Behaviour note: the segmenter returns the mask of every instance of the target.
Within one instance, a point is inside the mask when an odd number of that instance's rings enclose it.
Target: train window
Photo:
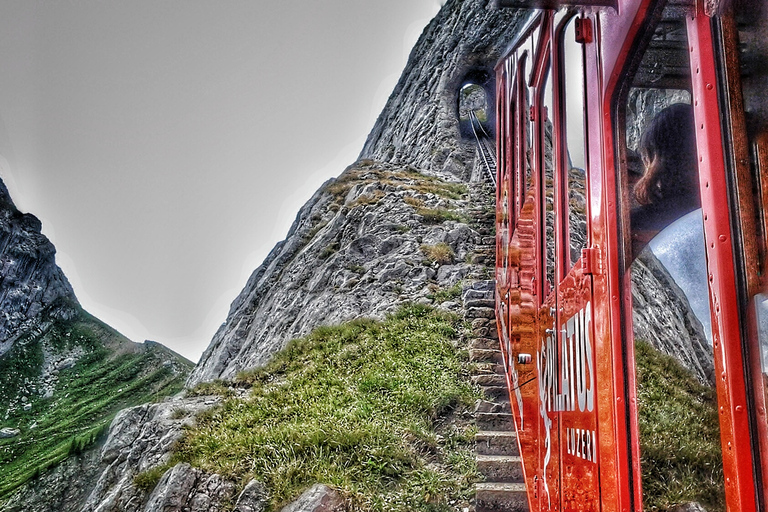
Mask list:
[[[563,33],[561,62],[563,66],[562,98],[564,105],[565,142],[567,147],[565,164],[568,178],[568,235],[570,243],[570,262],[572,266],[580,259],[582,249],[587,247],[586,155],[586,148],[584,70],[584,47],[576,41],[576,17],[568,23]]]
[[[636,257],[652,238],[668,225],[689,212],[700,207],[693,118],[690,92],[690,72],[684,19],[675,11],[665,9],[642,56],[626,100],[626,172],[625,203],[631,207],[632,254]]]
[[[527,52],[523,52],[519,60],[517,76],[516,89],[517,112],[515,119],[516,158],[518,173],[518,186],[516,199],[517,203],[518,211],[522,208],[525,198],[526,191],[532,184],[532,172],[529,159],[531,141],[528,132],[529,115],[528,98],[528,89],[526,85],[525,78],[527,73],[528,57]]]
[[[543,149],[542,161],[543,165],[542,181],[544,194],[542,196],[543,203],[542,210],[544,217],[544,245],[543,252],[545,256],[545,283],[544,296],[548,295],[555,288],[555,247],[556,233],[555,210],[555,181],[554,130],[551,116],[553,112],[553,85],[548,72],[543,85],[540,131],[540,140],[539,147]]]
[[[651,510],[683,488],[670,469],[681,456],[680,447],[670,440],[662,445],[653,432],[658,426],[652,412],[646,406],[643,365],[653,352],[660,352],[672,357],[704,386],[714,383],[712,351],[707,330],[710,319],[694,118],[691,96],[691,71],[684,9],[679,2],[661,3],[651,13],[649,36],[639,43],[618,102],[615,117],[620,168],[619,191],[626,244],[624,257],[631,277],[632,311],[624,311],[624,318],[631,323],[638,364],[638,401],[639,433],[644,506]],[[712,460],[707,482],[713,490],[710,505],[722,504],[722,462]],[[646,485],[651,472],[661,472],[670,485],[664,490]],[[706,425],[707,438],[701,441],[719,446],[719,430],[716,417],[712,425]],[[670,401],[682,416],[692,411],[685,401],[670,396]]]

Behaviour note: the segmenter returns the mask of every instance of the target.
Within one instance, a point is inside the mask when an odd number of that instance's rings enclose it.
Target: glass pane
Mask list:
[[[542,119],[541,130],[542,143],[539,147],[543,147],[543,168],[542,183],[544,190],[544,204],[542,209],[544,213],[545,239],[544,249],[545,257],[545,282],[544,295],[548,295],[555,285],[555,241],[556,237],[555,214],[555,183],[554,140],[553,125],[551,119],[551,115],[553,111],[553,95],[552,84],[548,73],[545,82],[543,94],[543,102],[541,112]]]
[[[566,28],[564,35],[564,91],[567,152],[568,186],[568,216],[571,266],[580,259],[582,249],[587,248],[587,212],[586,189],[586,135],[584,118],[585,112],[584,77],[584,62],[582,45],[576,42],[575,33],[576,18]]]
[[[724,502],[719,426],[714,380],[713,352],[707,333],[710,318],[696,148],[695,130],[690,91],[690,62],[685,21],[680,10],[665,8],[641,54],[630,59],[639,64],[630,81],[628,91],[619,108],[618,138],[623,141],[621,195],[625,216],[629,218],[632,252],[630,258],[632,309],[626,316],[631,321],[635,347],[640,454],[644,506],[649,510],[670,509],[691,501],[701,502],[708,510],[722,509]],[[695,481],[684,483],[686,475],[695,473]]]

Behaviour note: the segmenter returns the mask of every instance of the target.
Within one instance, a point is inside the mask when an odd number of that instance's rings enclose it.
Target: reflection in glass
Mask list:
[[[555,195],[555,189],[554,176],[555,172],[553,130],[551,115],[553,111],[553,93],[551,80],[548,75],[545,80],[543,99],[543,105],[541,110],[542,120],[542,131],[541,135],[543,139],[543,160],[544,167],[543,171],[544,205],[543,204],[545,231],[545,260],[546,280],[548,284],[545,288],[545,295],[555,287],[555,244],[556,234],[554,201]]]
[[[563,42],[564,48],[564,107],[567,149],[568,189],[568,212],[570,256],[570,262],[572,266],[580,259],[582,249],[587,248],[587,212],[586,189],[586,135],[584,118],[585,112],[584,77],[584,62],[582,45],[576,42],[575,31],[576,18],[574,18],[565,29]]]

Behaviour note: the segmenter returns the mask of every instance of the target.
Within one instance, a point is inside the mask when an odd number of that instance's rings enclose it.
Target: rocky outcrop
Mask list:
[[[281,509],[281,512],[339,512],[345,509],[345,504],[343,499],[337,492],[325,485],[321,484],[316,484],[308,489],[294,502]]]
[[[361,153],[362,163],[351,168],[337,181],[324,185],[300,211],[285,240],[277,245],[251,277],[187,383],[192,386],[200,382],[233,377],[239,371],[263,364],[291,338],[305,334],[318,325],[335,323],[359,316],[378,317],[404,300],[420,300],[430,293],[429,285],[452,286],[465,272],[462,262],[469,241],[474,235],[466,223],[455,221],[426,223],[418,208],[461,210],[461,200],[428,192],[428,181],[436,177],[451,181],[469,181],[473,175],[479,176],[475,163],[475,147],[469,139],[462,139],[459,129],[458,104],[459,90],[469,76],[493,94],[493,67],[525,18],[525,12],[495,9],[490,0],[449,0],[423,33],[412,52],[407,67],[373,129]],[[453,251],[453,263],[435,266],[421,264],[425,257],[420,246],[447,243]],[[345,185],[350,173],[370,172],[351,188]],[[387,177],[387,172],[411,172],[407,179]]]
[[[218,403],[221,398],[197,397],[185,399],[177,398],[158,403],[139,406],[121,411],[112,422],[108,437],[100,451],[98,465],[101,470],[82,508],[82,512],[100,512],[132,510],[143,510],[148,497],[146,489],[135,484],[137,475],[168,464],[172,446],[182,435],[184,425],[191,423],[196,415]],[[164,475],[166,485],[158,485],[152,497],[153,503],[173,502],[173,490],[164,489],[165,486],[175,486],[184,481],[186,490],[200,495],[199,501],[206,499],[218,500],[223,496],[230,498],[235,489],[231,483],[199,472],[189,474],[179,469],[171,475]],[[150,508],[146,510],[167,510],[163,508]]]
[[[34,215],[22,213],[16,208],[3,182],[0,179],[0,356],[8,351],[20,334],[40,324],[39,316],[47,307],[51,316],[64,318],[73,316],[77,301],[71,286],[61,270],[55,263],[55,247],[41,232],[42,224]]]
[[[694,314],[684,293],[675,282],[667,270],[648,248],[640,254],[631,267],[633,310],[633,326],[635,339],[645,340],[658,350],[677,359],[682,365],[693,373],[700,382],[714,384],[714,367],[712,351],[708,343],[701,323]]]
[[[99,451],[97,446],[77,456],[71,456],[44,475],[37,477],[17,492],[4,504],[0,505],[0,509],[4,512],[71,512],[80,511],[83,501],[99,472]]]
[[[494,113],[495,75],[494,66],[528,17],[528,10],[496,9],[492,0],[449,0],[424,31],[409,57],[408,64],[387,103],[370,133],[360,156],[365,158],[413,166],[423,171],[447,173],[466,181],[481,170],[475,164],[475,140],[461,137],[459,123],[459,90],[467,83],[474,83],[484,87],[489,98],[489,113]]]
[[[481,235],[470,227],[462,212],[466,207],[466,185],[425,176],[411,169],[363,160],[346,170],[340,178],[322,187],[300,212],[286,240],[278,245],[251,277],[244,290],[232,305],[227,321],[218,331],[187,382],[190,387],[200,382],[233,378],[238,371],[262,365],[291,339],[304,335],[317,326],[337,323],[362,316],[381,318],[404,301],[428,301],[435,291],[452,287],[470,271],[467,256]]]

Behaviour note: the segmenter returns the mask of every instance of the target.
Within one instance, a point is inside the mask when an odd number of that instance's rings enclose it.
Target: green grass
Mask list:
[[[474,458],[473,427],[462,414],[479,395],[470,383],[466,352],[457,347],[459,319],[422,306],[407,305],[383,322],[360,320],[333,327],[321,327],[305,338],[294,340],[263,369],[240,375],[234,385],[252,385],[250,398],[227,400],[221,407],[202,416],[181,441],[173,459],[233,478],[243,484],[253,477],[267,485],[273,508],[293,499],[307,487],[318,482],[337,487],[354,507],[364,510],[452,510],[451,501],[469,504],[477,474]]]
[[[152,401],[179,391],[192,364],[179,359],[176,367],[186,368],[179,375],[163,363],[172,357],[161,346],[147,346],[136,352],[124,337],[86,313],[82,312],[77,318],[68,322],[58,322],[42,335],[28,335],[19,340],[14,347],[0,359],[0,411],[6,411],[22,388],[33,406],[28,411],[19,406],[0,421],[0,426],[21,429],[21,435],[10,439],[0,439],[0,499],[4,498],[25,482],[60,462],[69,455],[78,455],[103,434],[116,413],[122,408]],[[61,370],[53,397],[45,398],[40,394],[39,384],[33,384],[39,375],[43,361],[43,343],[50,347],[67,348],[80,347],[86,352],[72,368]],[[122,347],[117,354],[107,347]]]
[[[460,301],[463,286],[461,282],[459,282],[449,288],[436,288],[434,292],[426,296],[433,300],[437,305],[447,301]]]
[[[427,259],[429,263],[448,264],[452,262],[455,256],[454,250],[444,242],[432,245],[421,245],[420,249]]]
[[[440,224],[446,221],[466,222],[467,220],[464,216],[454,211],[444,208],[430,208],[425,207],[421,208],[416,208],[416,213],[422,216],[425,223],[428,224]]]
[[[636,341],[636,354],[643,496],[645,510],[654,511],[668,510],[678,504],[694,501],[699,502],[710,512],[725,510],[721,450],[715,389],[701,384],[674,359],[658,352],[645,342]]]

